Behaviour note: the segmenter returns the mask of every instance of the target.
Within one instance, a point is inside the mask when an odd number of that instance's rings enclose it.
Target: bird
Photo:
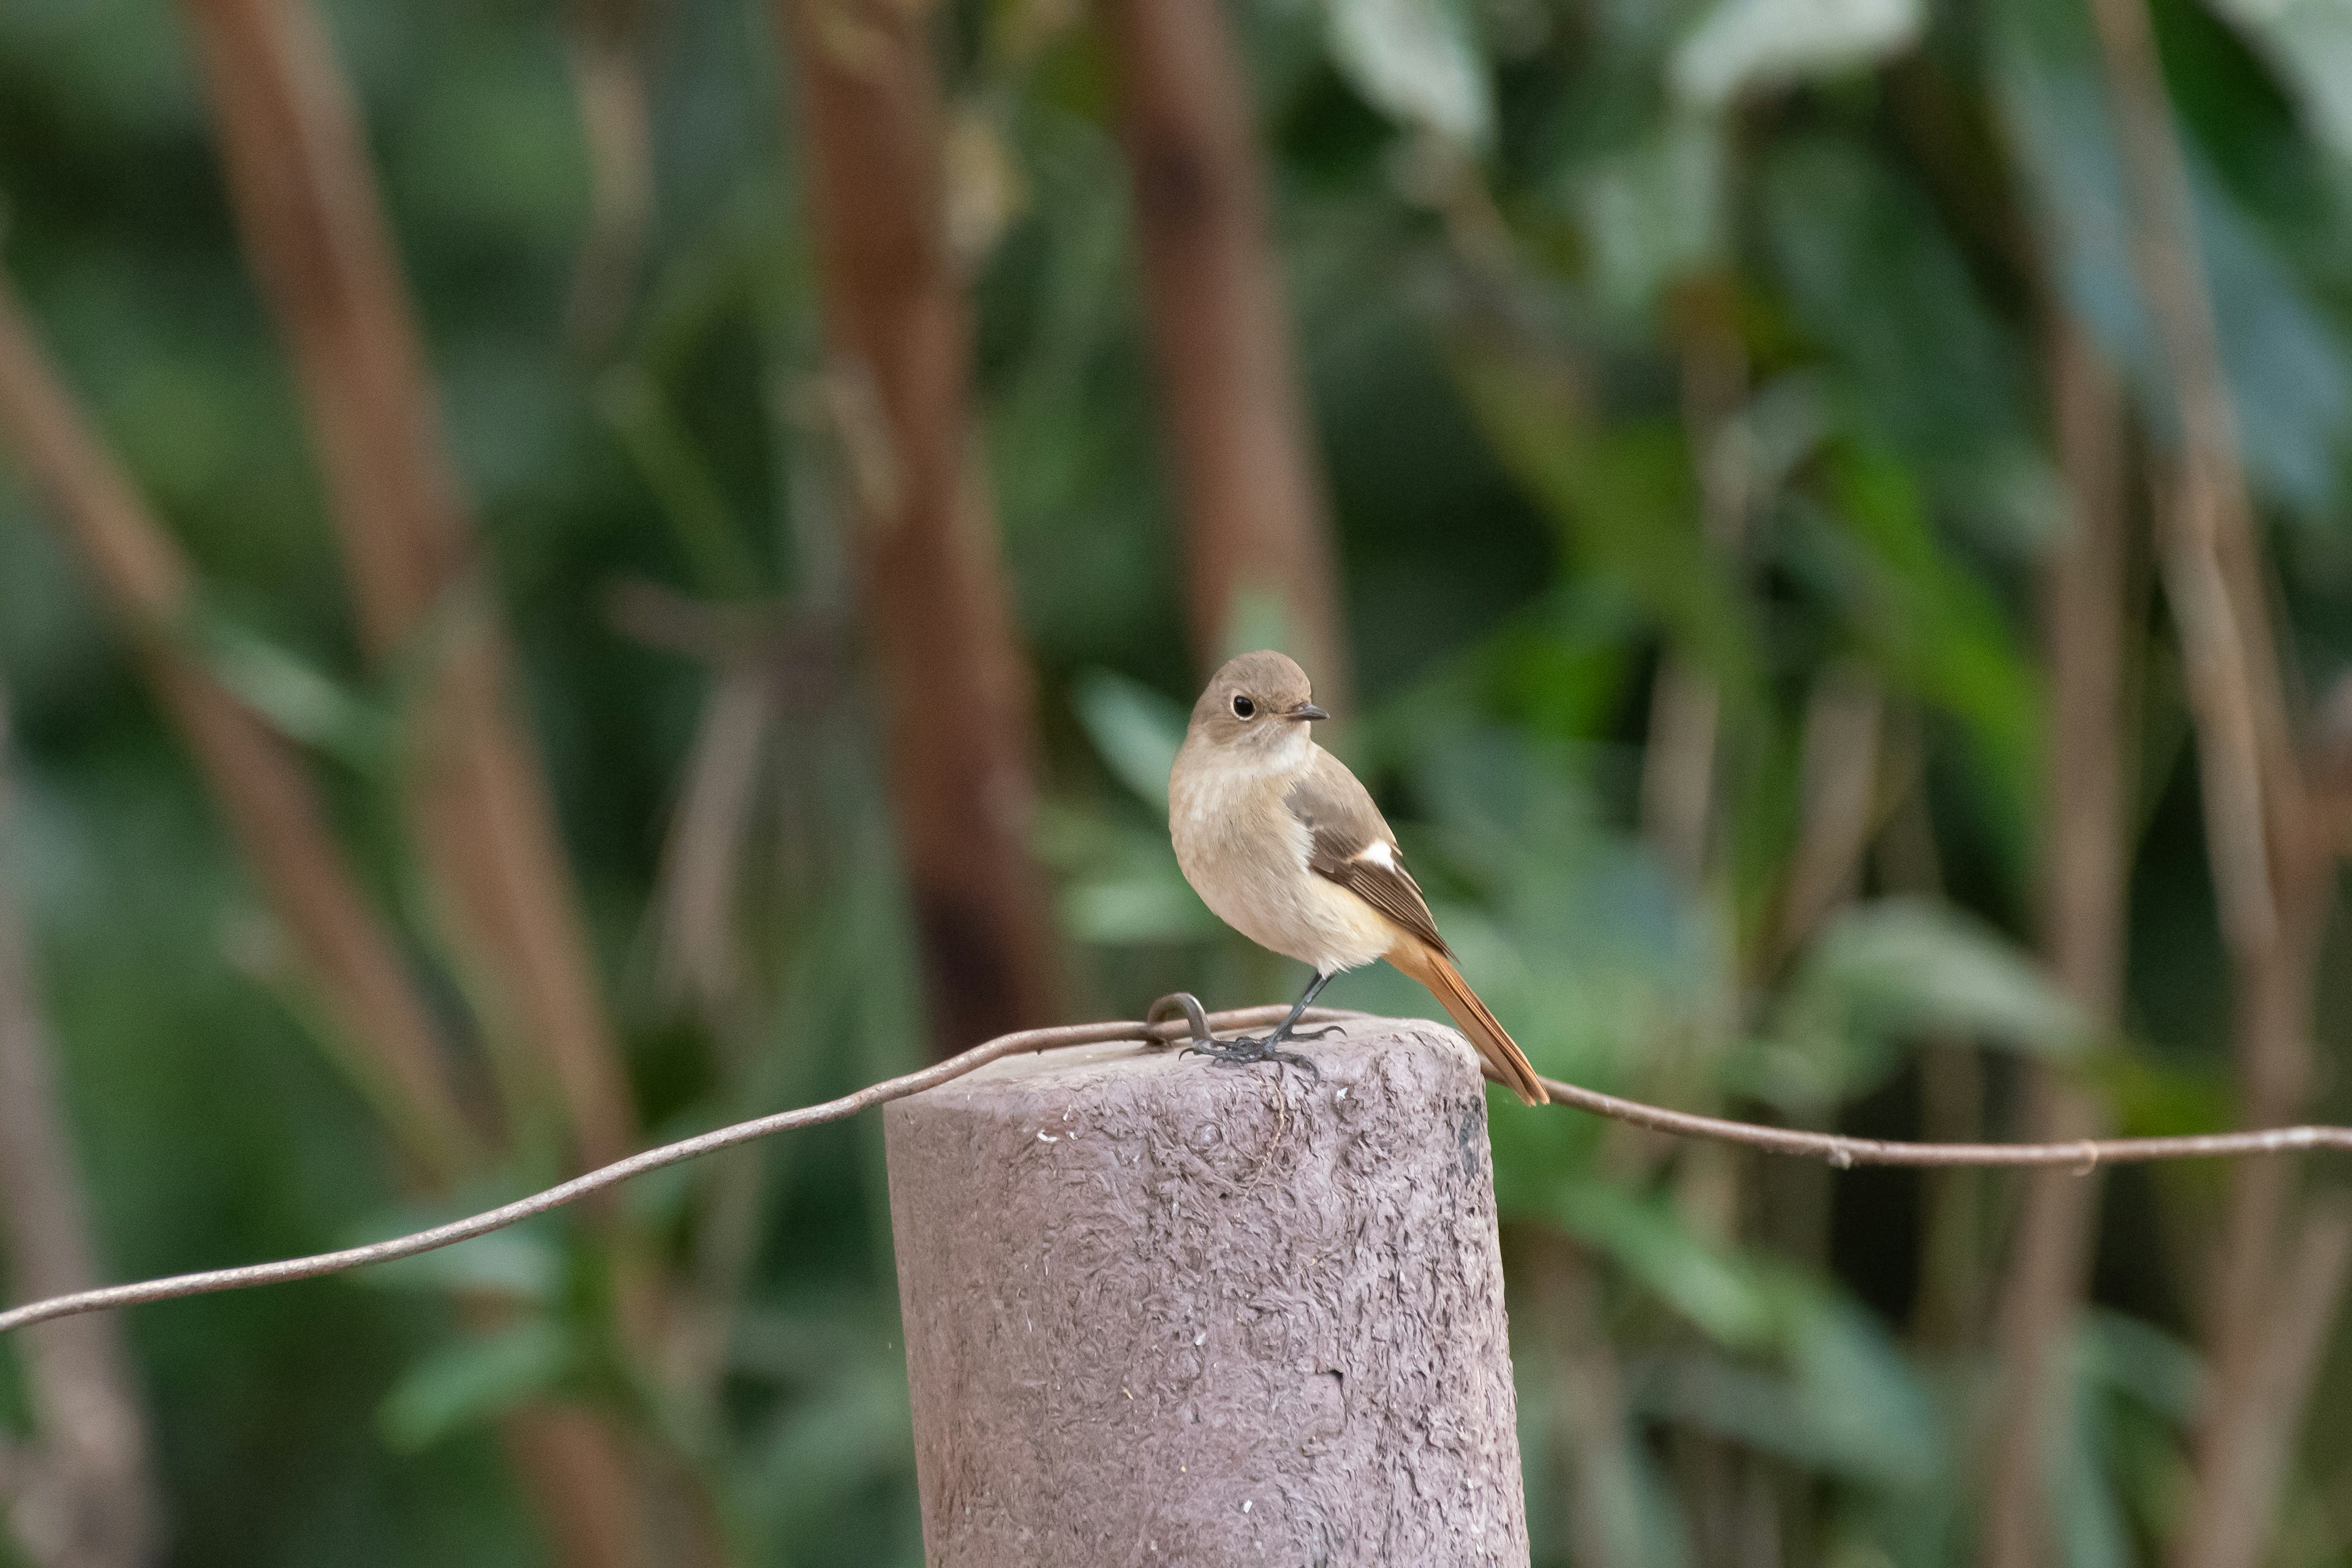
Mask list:
[[[1304,1058],[1280,1050],[1307,1008],[1336,973],[1382,959],[1428,989],[1478,1050],[1492,1076],[1530,1106],[1549,1102],[1544,1085],[1509,1034],[1463,978],[1388,826],[1362,783],[1314,739],[1311,725],[1331,716],[1314,703],[1310,679],[1297,663],[1280,652],[1263,650],[1235,656],[1214,673],[1193,709],[1170,778],[1170,832],[1182,874],[1214,914],[1258,945],[1311,965],[1315,975],[1286,1020],[1268,1037],[1196,1044],[1195,1049],[1228,1063],[1286,1061],[1311,1067]]]

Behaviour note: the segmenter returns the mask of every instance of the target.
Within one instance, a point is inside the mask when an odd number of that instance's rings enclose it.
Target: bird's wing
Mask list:
[[[1406,868],[1385,822],[1361,783],[1339,761],[1318,750],[1313,763],[1286,792],[1286,805],[1309,832],[1308,869],[1362,898],[1400,928],[1443,954],[1451,954],[1436,928],[1423,896]]]

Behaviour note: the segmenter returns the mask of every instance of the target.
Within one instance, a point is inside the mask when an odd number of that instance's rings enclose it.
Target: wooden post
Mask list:
[[[934,1568],[1099,1568],[1108,1564],[1527,1564],[1528,1552],[1483,1089],[1475,1054],[1453,1030],[1421,1022],[1383,1022],[1305,1047],[1321,1079],[1115,1044],[1009,1059],[887,1108],[887,1145],[928,1559]]]

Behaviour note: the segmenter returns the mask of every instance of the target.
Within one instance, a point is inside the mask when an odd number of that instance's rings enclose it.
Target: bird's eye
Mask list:
[[[1254,717],[1256,711],[1256,706],[1249,697],[1243,695],[1235,695],[1232,700],[1232,710],[1236,717],[1245,721]]]

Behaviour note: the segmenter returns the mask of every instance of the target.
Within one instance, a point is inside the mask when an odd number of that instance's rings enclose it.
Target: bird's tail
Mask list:
[[[1418,940],[1405,937],[1387,955],[1390,963],[1428,988],[1478,1050],[1490,1075],[1529,1106],[1549,1103],[1549,1097],[1534,1069],[1511,1037],[1463,978],[1448,956]]]

